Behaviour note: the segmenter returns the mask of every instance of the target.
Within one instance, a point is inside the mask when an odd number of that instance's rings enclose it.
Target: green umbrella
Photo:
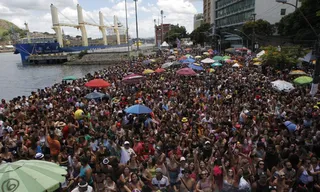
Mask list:
[[[232,57],[228,56],[223,56],[223,60],[230,59]]]
[[[222,66],[222,64],[217,62],[215,63],[214,63],[210,66],[214,67],[218,66]]]
[[[218,61],[223,60],[223,57],[219,56],[215,56],[213,59],[213,60]]]
[[[11,163],[0,164],[0,183],[1,191],[5,192],[9,191],[20,192],[42,192],[46,191],[48,192],[52,192],[60,188],[60,183],[65,182],[67,171],[63,168],[56,164],[49,162],[37,160],[22,160]]]
[[[299,77],[295,79],[294,80],[293,82],[297,84],[303,85],[304,84],[308,84],[312,82],[313,80],[313,78],[308,76],[302,76],[300,77]]]
[[[73,76],[67,76],[62,79],[64,80],[76,80],[77,78]]]

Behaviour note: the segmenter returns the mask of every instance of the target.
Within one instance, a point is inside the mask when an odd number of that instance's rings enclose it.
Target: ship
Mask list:
[[[114,21],[113,26],[108,26],[104,24],[104,17],[101,11],[99,13],[99,24],[90,23],[85,21],[82,12],[82,8],[78,3],[77,7],[78,19],[78,24],[71,24],[59,23],[58,10],[52,3],[50,7],[51,9],[52,22],[53,26],[52,28],[55,32],[55,38],[31,38],[30,32],[27,23],[25,23],[27,34],[27,38],[18,42],[14,45],[15,49],[15,54],[20,54],[22,63],[29,63],[29,57],[36,55],[44,55],[48,54],[57,55],[67,53],[75,53],[83,51],[89,51],[94,52],[97,50],[102,51],[106,49],[124,47],[128,47],[129,39],[126,35],[125,39],[125,43],[121,45],[119,28],[123,26],[118,21],[117,16],[114,16]],[[63,33],[62,27],[73,27],[81,30],[81,46],[72,46],[64,44]],[[102,44],[89,45],[88,40],[86,29],[86,25],[94,26],[98,27],[101,32],[102,36]],[[113,45],[108,44],[108,41],[106,31],[107,29],[115,31],[117,44]]]

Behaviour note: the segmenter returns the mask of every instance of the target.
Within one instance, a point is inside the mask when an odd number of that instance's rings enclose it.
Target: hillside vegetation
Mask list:
[[[0,41],[4,41],[9,40],[11,35],[14,33],[19,33],[20,37],[24,37],[25,35],[25,31],[14,24],[8,21],[1,19],[0,20]]]

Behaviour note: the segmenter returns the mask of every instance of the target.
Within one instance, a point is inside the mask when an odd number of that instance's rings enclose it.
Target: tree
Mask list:
[[[167,41],[169,42],[167,43],[175,44],[177,38],[184,38],[188,37],[188,35],[185,27],[183,26],[175,25],[171,25],[171,29],[164,35],[164,40]]]
[[[256,21],[249,21],[245,23],[242,27],[242,32],[246,34],[247,35],[251,35],[253,32],[253,27],[256,33],[261,35],[270,36],[275,32],[274,26],[269,23],[269,22],[265,20],[260,19]]]
[[[202,44],[208,40],[209,31],[211,26],[209,25],[211,24],[205,23],[201,25],[193,31],[190,35],[191,40],[196,44]]]
[[[320,9],[320,3],[316,0],[301,0],[301,5],[300,10],[301,11],[297,10],[285,16],[276,24],[279,34],[285,36],[292,36],[294,39],[299,40],[312,40],[316,39],[316,37],[312,30],[311,31],[310,27],[301,14],[300,11],[304,14],[310,23],[315,29],[319,34],[320,30],[320,17],[318,16],[318,12]]]
[[[281,47],[281,51],[279,51],[277,47],[271,46],[261,48],[267,52],[262,56],[261,57],[265,65],[270,66],[277,70],[290,69],[298,63],[298,58],[302,57],[308,52],[304,50],[299,46],[295,46]]]

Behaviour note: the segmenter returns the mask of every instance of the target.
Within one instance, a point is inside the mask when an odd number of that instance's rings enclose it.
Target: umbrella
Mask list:
[[[187,59],[182,61],[184,63],[194,63],[196,61],[194,59],[190,58]]]
[[[213,60],[218,61],[223,60],[223,57],[219,56],[215,56],[213,59]]]
[[[293,85],[290,83],[286,81],[281,80],[278,80],[271,82],[273,88],[274,88],[279,91],[282,91],[289,92],[294,89]]]
[[[187,58],[191,58],[193,57],[189,54],[185,55]]]
[[[208,58],[205,59],[200,61],[203,63],[212,63],[216,62],[212,59]]]
[[[241,67],[242,66],[237,63],[236,62],[233,66],[232,64],[232,67],[237,68]]]
[[[155,71],[156,73],[160,73],[165,72],[165,69],[161,68],[157,68]]]
[[[130,106],[129,108],[125,109],[126,114],[127,113],[138,114],[148,114],[152,112],[152,110],[150,108],[143,105],[141,105],[137,104],[137,105]]]
[[[183,56],[179,58],[179,61],[182,61],[187,59],[187,57],[185,56]]]
[[[100,88],[109,87],[111,84],[106,81],[105,81],[102,79],[96,79],[92,80],[86,83],[85,84],[86,87],[96,88]]]
[[[154,73],[154,71],[150,69],[146,69],[141,73],[145,74],[149,74]]]
[[[192,69],[200,71],[205,69],[200,65],[194,64],[193,64],[189,64],[188,67]]]
[[[167,58],[169,59],[173,59],[173,60],[177,58],[173,55],[172,55]]]
[[[196,75],[196,72],[190,68],[183,68],[178,70],[175,72],[179,75],[189,76],[193,76]]]
[[[144,60],[142,63],[146,65],[151,63],[151,61],[149,60]]]
[[[121,80],[125,81],[126,80],[139,79],[144,78],[144,76],[136,74],[131,74],[126,76]]]
[[[90,99],[100,99],[104,97],[105,95],[105,94],[98,92],[94,92],[87,94],[85,97],[85,98]]]
[[[154,59],[149,60],[152,62],[156,62],[156,60]]]
[[[214,67],[218,66],[222,66],[222,64],[217,62],[215,63],[214,63],[210,66]]]
[[[200,59],[202,57],[198,55],[194,57],[197,59]]]
[[[211,55],[207,52],[204,52],[203,55]]]
[[[223,60],[230,59],[232,57],[228,56],[223,56]]]
[[[300,70],[294,70],[290,72],[289,75],[306,75],[306,73],[304,71]]]
[[[262,65],[261,64],[261,62],[256,62],[254,63],[253,64],[253,65],[258,66]]]
[[[20,160],[12,163],[0,164],[0,175],[1,191],[6,192],[43,192],[45,191],[52,192],[60,188],[61,183],[65,182],[67,171],[63,168],[56,164],[51,162],[36,160]]]
[[[233,48],[229,48],[225,50],[225,52],[232,53],[236,52],[235,51],[235,49]]]
[[[254,58],[253,61],[261,61],[261,59],[259,58]]]
[[[77,78],[73,76],[67,76],[62,79],[64,80],[76,80]]]
[[[215,70],[211,68],[212,69],[207,70],[211,73],[216,71]]]
[[[302,76],[300,77],[299,77],[293,80],[294,83],[302,85],[304,84],[308,84],[312,82],[313,80],[313,78],[306,76]]]
[[[169,63],[165,63],[160,67],[163,68],[167,68],[173,65],[173,63],[171,62],[167,62]]]

